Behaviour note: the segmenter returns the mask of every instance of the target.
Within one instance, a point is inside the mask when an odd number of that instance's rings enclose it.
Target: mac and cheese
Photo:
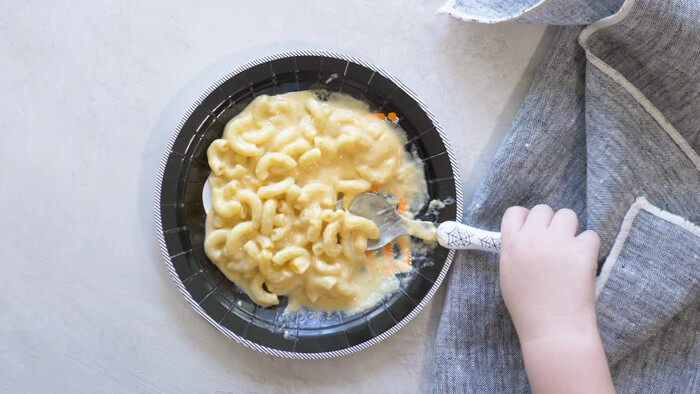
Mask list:
[[[318,310],[356,310],[368,307],[386,293],[398,288],[394,272],[408,269],[409,265],[381,253],[377,256],[365,253],[368,239],[378,238],[379,230],[372,221],[350,214],[345,210],[356,194],[380,187],[393,195],[405,197],[416,210],[426,201],[426,186],[420,161],[404,151],[405,137],[393,125],[372,114],[366,105],[345,95],[333,94],[323,101],[313,92],[307,91],[274,96],[260,95],[225,126],[222,138],[212,142],[206,153],[212,173],[209,178],[212,208],[207,215],[204,250],[226,276],[246,292],[255,302],[264,307],[279,304],[279,296],[288,296],[291,310],[303,307]]]

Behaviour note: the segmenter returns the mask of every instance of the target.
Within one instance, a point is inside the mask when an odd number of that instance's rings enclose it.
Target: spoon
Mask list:
[[[361,193],[356,196],[348,208],[349,212],[373,221],[380,230],[380,239],[368,240],[367,250],[376,250],[388,244],[398,237],[406,234],[418,237],[428,241],[435,240],[442,246],[449,249],[469,249],[500,252],[500,233],[479,229],[453,221],[446,221],[439,224],[436,230],[434,224],[430,222],[411,220],[400,215],[393,206],[380,196],[372,193]]]

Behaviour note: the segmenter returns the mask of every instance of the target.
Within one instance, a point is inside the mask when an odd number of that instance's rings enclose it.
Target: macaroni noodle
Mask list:
[[[379,253],[375,255],[365,252],[368,239],[379,238],[379,228],[371,221],[345,211],[355,195],[378,188],[410,201],[410,207],[415,210],[422,206],[427,196],[421,163],[404,150],[405,137],[391,124],[370,113],[366,105],[347,96],[334,94],[322,101],[314,92],[307,91],[274,96],[260,95],[247,108],[226,124],[222,138],[213,141],[206,152],[212,172],[208,180],[211,190],[212,209],[207,216],[204,248],[208,257],[231,280],[246,292],[255,302],[264,307],[278,305],[280,296],[288,296],[290,310],[305,307],[316,310],[362,310],[397,288],[396,272],[408,270],[411,266]],[[337,203],[342,199],[342,209]]]

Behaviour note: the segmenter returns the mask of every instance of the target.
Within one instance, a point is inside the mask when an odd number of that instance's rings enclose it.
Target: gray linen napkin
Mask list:
[[[580,215],[580,229],[590,228],[601,234],[601,271],[596,284],[598,322],[617,392],[700,392],[700,166],[700,0],[586,0],[451,0],[440,10],[463,20],[490,23],[508,21],[562,25],[531,89],[465,215],[464,222],[497,231],[503,211],[511,205],[532,206],[543,201],[556,209],[570,207]],[[448,283],[447,297],[438,332],[432,382],[432,392],[530,392],[516,334],[500,294],[497,254],[470,251],[457,254]]]

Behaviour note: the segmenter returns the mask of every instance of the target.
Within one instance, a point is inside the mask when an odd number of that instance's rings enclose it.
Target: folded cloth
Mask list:
[[[700,3],[696,0],[543,0],[450,0],[440,11],[465,20],[488,23],[504,21],[547,23],[561,26],[527,96],[466,213],[464,222],[497,231],[503,213],[509,206],[547,203],[555,209],[572,208],[580,215],[580,229],[593,229],[601,235],[600,270],[596,285],[598,324],[617,392],[700,392],[700,181]],[[432,383],[432,392],[530,392],[516,333],[499,292],[498,254],[468,251],[457,254],[449,280],[445,305],[437,336]]]

